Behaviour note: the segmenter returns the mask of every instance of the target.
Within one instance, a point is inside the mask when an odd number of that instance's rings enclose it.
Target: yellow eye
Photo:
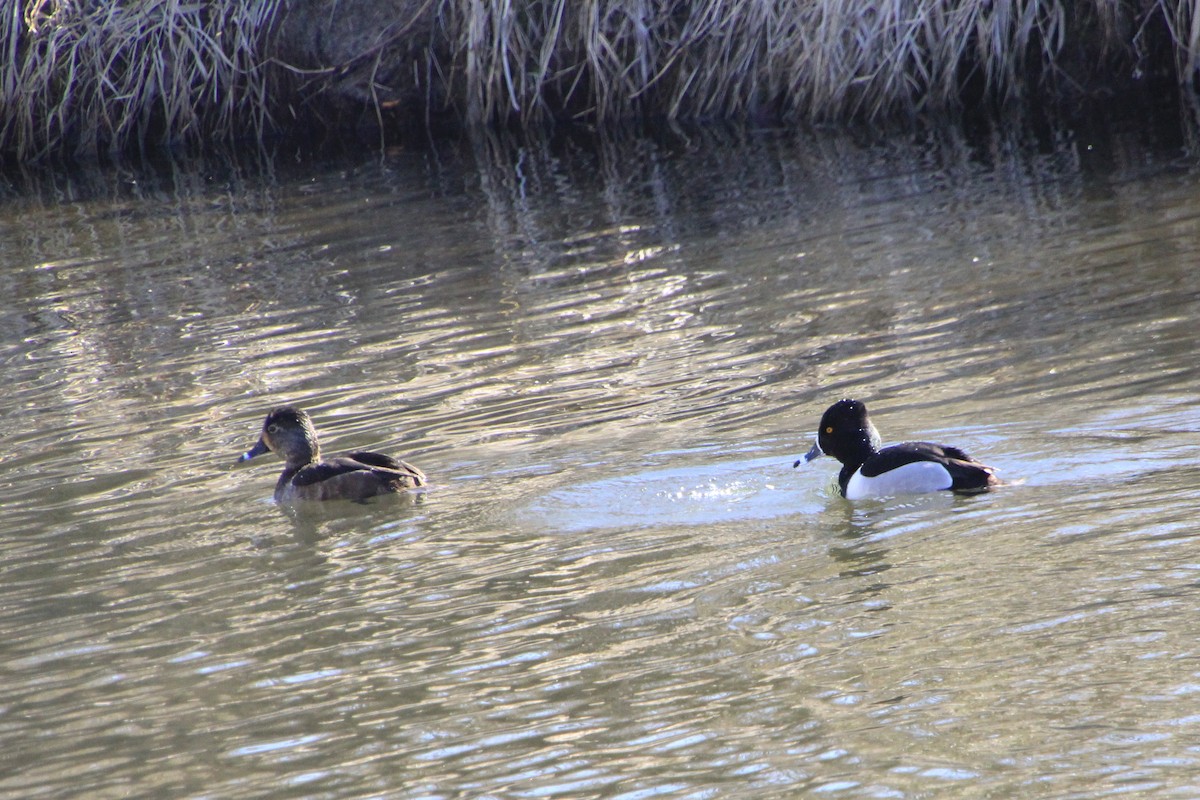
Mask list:
[[[825,432],[830,434],[834,431],[832,426],[828,426],[825,428]]]

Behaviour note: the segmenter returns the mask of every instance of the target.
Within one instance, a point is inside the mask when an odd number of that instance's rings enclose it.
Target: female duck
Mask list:
[[[838,479],[841,492],[849,500],[943,490],[959,492],[981,492],[1001,483],[994,475],[995,469],[976,461],[961,449],[927,442],[908,442],[881,448],[880,434],[868,417],[865,403],[845,398],[827,409],[821,419],[816,443],[802,460],[806,462],[824,454],[832,455],[843,464]],[[794,465],[798,467],[803,461],[797,460]]]
[[[299,408],[286,406],[272,410],[265,419],[260,440],[238,460],[245,461],[272,450],[285,460],[285,468],[276,485],[274,495],[276,501],[349,499],[362,500],[377,495],[397,492],[426,484],[426,475],[415,466],[379,453],[358,451],[322,460],[315,428],[309,415]]]

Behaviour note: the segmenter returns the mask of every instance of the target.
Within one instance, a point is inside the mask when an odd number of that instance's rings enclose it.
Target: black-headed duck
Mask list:
[[[926,442],[907,442],[882,448],[880,435],[868,416],[865,404],[858,400],[844,399],[829,407],[822,416],[815,445],[794,467],[825,454],[835,457],[843,466],[837,479],[842,495],[851,500],[892,495],[947,490],[958,492],[981,492],[1001,483],[994,475],[995,469],[977,461],[959,448]]]
[[[298,407],[284,406],[272,410],[265,419],[259,441],[238,460],[247,461],[268,451],[274,452],[284,459],[286,465],[275,487],[274,496],[279,503],[300,500],[361,500],[378,495],[397,492],[422,486],[426,483],[426,475],[415,466],[380,453],[360,451],[346,453],[322,460],[315,428],[309,415]]]

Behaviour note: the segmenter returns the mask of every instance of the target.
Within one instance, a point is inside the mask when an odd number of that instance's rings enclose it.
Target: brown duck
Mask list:
[[[272,410],[265,419],[259,441],[238,460],[247,461],[268,451],[274,452],[284,459],[285,467],[275,487],[274,496],[279,503],[300,500],[361,500],[381,494],[393,493],[422,486],[427,482],[425,474],[415,466],[383,454],[366,451],[350,452],[322,460],[315,428],[309,415],[298,407],[284,406]]]

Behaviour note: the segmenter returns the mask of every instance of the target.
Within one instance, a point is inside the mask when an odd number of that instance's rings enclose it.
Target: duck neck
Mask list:
[[[845,449],[837,455],[843,466],[838,477],[841,494],[845,497],[849,481],[866,460],[878,451],[879,437],[872,427],[868,429],[863,429],[859,431],[860,436],[850,441]]]
[[[316,463],[320,460],[320,452],[318,447],[314,445],[312,446],[299,447],[289,450],[285,459],[285,464],[287,469],[292,472],[296,471],[305,466]]]
[[[859,429],[856,436],[848,440],[845,447],[839,452],[838,457],[846,469],[852,473],[856,470],[869,458],[877,452],[880,444],[879,436],[874,427],[869,425],[868,427]]]
[[[309,426],[305,426],[302,430],[292,431],[283,445],[286,465],[290,469],[298,469],[308,465],[317,463],[320,459],[320,447],[314,430]]]

